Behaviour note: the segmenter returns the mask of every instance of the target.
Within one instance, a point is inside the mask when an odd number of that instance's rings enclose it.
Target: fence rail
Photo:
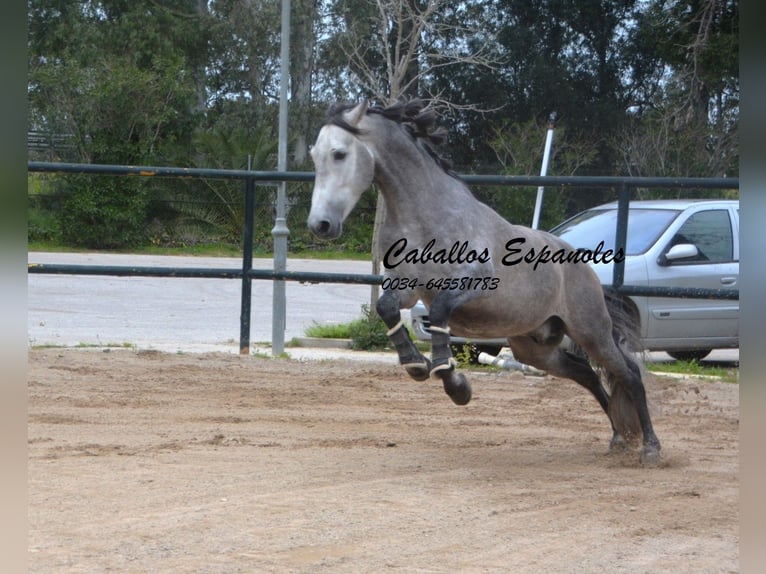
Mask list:
[[[545,186],[560,187],[604,187],[617,188],[624,185],[630,188],[658,188],[739,189],[739,178],[635,177],[603,176],[542,176],[471,174],[458,174],[458,177],[468,185],[489,185],[531,187]],[[311,182],[314,178],[314,172],[297,171],[293,172],[233,170],[150,166],[132,166],[101,164],[86,164],[30,161],[28,165],[28,171],[44,173],[69,173],[101,175],[126,175],[189,178],[230,179],[252,180],[259,182]]]
[[[102,165],[49,162],[28,162],[28,172],[183,178],[236,179],[245,181],[245,226],[243,241],[242,268],[147,267],[46,264],[29,264],[28,273],[51,274],[240,279],[242,283],[240,323],[240,353],[248,354],[250,345],[250,305],[252,280],[295,281],[310,283],[326,282],[376,285],[382,282],[382,275],[286,271],[252,268],[252,215],[256,182],[311,182],[314,177],[313,172],[256,171],[144,166]],[[535,176],[479,175],[458,175],[468,185],[581,187],[604,187],[618,189],[618,214],[615,249],[625,248],[627,234],[627,222],[630,190],[640,188],[739,189],[739,178],[607,177],[583,176]],[[624,260],[614,264],[612,291],[625,295],[739,300],[739,289],[714,289],[624,285]],[[273,309],[273,316],[285,313],[285,309]]]

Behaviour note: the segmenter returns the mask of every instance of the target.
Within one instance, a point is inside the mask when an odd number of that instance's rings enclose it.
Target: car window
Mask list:
[[[697,257],[684,259],[678,262],[722,262],[733,261],[733,238],[729,213],[725,210],[708,210],[695,213],[683,224],[671,241],[667,248],[677,244],[689,243],[696,246],[699,253]]]
[[[614,249],[617,219],[617,208],[613,209],[585,211],[551,230],[552,233],[560,237],[575,248],[582,248],[593,249],[603,240],[604,249]],[[629,210],[628,221],[628,232],[626,248],[626,255],[637,255],[645,252],[656,240],[680,212],[679,210],[661,209],[643,209],[638,208]]]

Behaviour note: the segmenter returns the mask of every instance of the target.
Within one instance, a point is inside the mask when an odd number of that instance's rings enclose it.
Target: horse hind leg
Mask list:
[[[603,385],[599,376],[591,367],[586,358],[574,354],[559,347],[561,338],[557,336],[543,342],[533,336],[521,336],[509,339],[509,343],[516,360],[529,364],[546,371],[555,376],[571,379],[589,391],[595,398],[605,413],[609,416],[609,396]]]
[[[563,330],[563,325],[558,318],[553,317],[537,333],[509,339],[509,343],[516,359],[545,370],[552,375],[573,380],[591,393],[597,401],[609,419],[612,431],[610,450],[624,449],[628,444],[615,424],[615,417],[613,413],[613,402],[603,384],[601,378],[591,366],[586,357],[565,350],[560,347]]]
[[[423,381],[429,379],[431,368],[431,362],[421,354],[410,338],[409,334],[402,321],[398,298],[394,292],[384,291],[376,303],[376,310],[388,328],[387,334],[398,354],[399,361],[411,378],[418,381]]]
[[[563,350],[559,351],[566,356],[565,363],[565,369],[566,375],[561,375],[573,380],[590,391],[597,400],[609,419],[612,430],[612,436],[609,447],[612,452],[626,450],[641,432],[635,410],[628,410],[619,398],[615,401],[615,397],[609,395],[602,383],[601,378],[590,365],[586,357]],[[615,421],[619,424],[620,428],[616,428]]]
[[[638,365],[620,350],[623,357],[624,368],[617,368],[611,371],[607,368],[607,376],[612,390],[610,404],[610,415],[617,423],[618,428],[624,436],[630,437],[630,433],[643,434],[643,442],[640,457],[641,464],[655,464],[659,462],[661,446],[659,440],[654,432],[648,407],[645,390]]]
[[[630,441],[642,435],[642,445],[640,459],[641,464],[655,464],[659,462],[661,445],[654,431],[648,407],[645,388],[641,376],[640,367],[621,349],[616,335],[614,340],[608,336],[598,345],[589,342],[583,346],[588,354],[605,372],[611,393],[608,413],[618,434]],[[616,435],[613,439],[613,446],[621,446]]]
[[[632,419],[627,411],[620,406],[620,412],[614,415],[615,404],[619,404],[619,400],[615,403],[609,395],[602,383],[601,377],[591,366],[584,352],[578,346],[578,352],[572,352],[565,350],[561,351],[569,362],[565,369],[568,374],[562,375],[573,380],[590,391],[595,397],[608,417],[612,428],[612,437],[610,443],[610,451],[624,450],[629,447],[629,443],[640,431],[640,426],[634,410]],[[620,424],[622,429],[617,429],[614,423],[616,419]],[[626,426],[626,421],[631,421]]]

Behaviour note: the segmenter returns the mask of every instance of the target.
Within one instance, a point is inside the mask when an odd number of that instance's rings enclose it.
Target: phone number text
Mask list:
[[[468,277],[446,278],[433,278],[425,280],[421,278],[393,277],[388,277],[383,280],[381,285],[384,290],[413,290],[419,288],[424,288],[428,290],[480,290],[484,291],[497,289],[499,284],[499,278],[495,277]]]

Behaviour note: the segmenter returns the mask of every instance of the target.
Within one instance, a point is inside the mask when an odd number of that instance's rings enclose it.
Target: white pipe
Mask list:
[[[549,117],[548,129],[547,131],[543,157],[540,175],[542,177],[546,176],[550,157],[550,152],[552,145],[554,129],[555,129],[556,113],[552,112]],[[538,227],[543,198],[544,190],[544,186],[539,186],[538,188],[532,223],[532,228],[537,229]]]

